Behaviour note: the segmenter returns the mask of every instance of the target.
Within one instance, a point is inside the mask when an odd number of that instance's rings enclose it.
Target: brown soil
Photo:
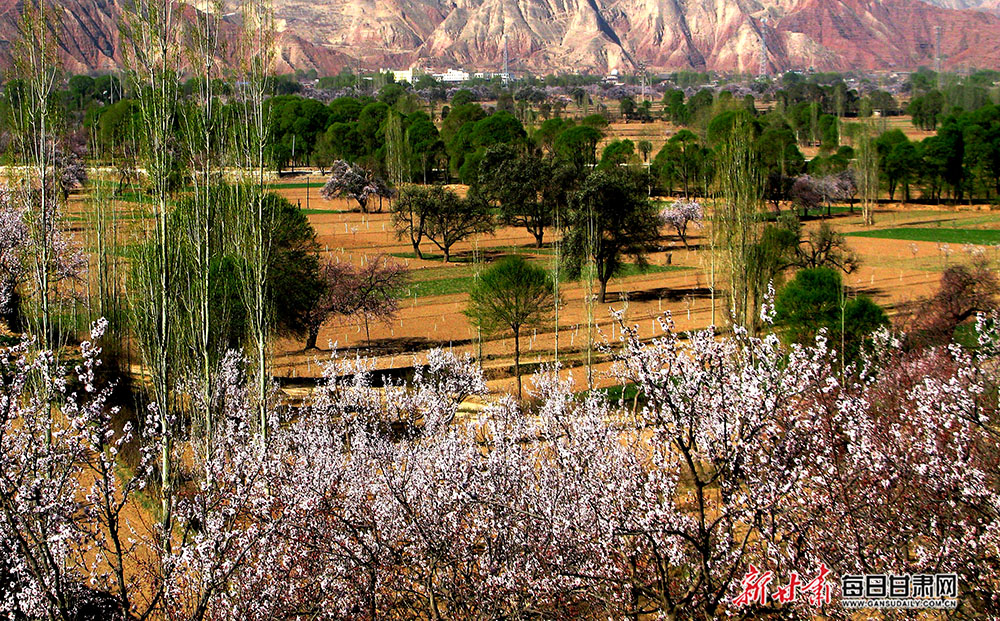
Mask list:
[[[301,341],[283,341],[276,346],[275,374],[280,377],[317,377],[334,344],[338,351],[376,356],[378,369],[408,367],[431,347],[447,347],[457,352],[477,354],[477,333],[462,313],[468,296],[463,293],[406,299],[394,322],[370,325],[372,344],[368,347],[360,320],[348,318],[327,323],[320,334],[321,351],[303,351]],[[655,319],[663,312],[670,311],[681,331],[709,326],[713,318],[710,290],[710,252],[701,248],[706,230],[694,230],[689,251],[665,229],[662,250],[648,257],[653,265],[665,265],[669,254],[672,265],[690,268],[614,279],[609,285],[608,302],[593,304],[598,340],[616,341],[619,335],[607,311],[627,307],[627,322],[638,325],[641,337],[650,338],[657,332]],[[937,244],[853,237],[848,242],[861,259],[861,269],[845,277],[853,291],[870,296],[896,314],[907,304],[932,292],[945,265],[966,259],[960,249],[945,257]],[[323,201],[311,189],[310,208],[332,210],[309,215],[326,253],[356,263],[381,253],[413,253],[408,243],[396,240],[387,213],[363,214],[345,211],[352,207],[343,201]],[[454,252],[456,262],[445,266],[440,260],[397,259],[410,267],[412,280],[468,276],[473,268],[467,261],[476,245],[488,260],[515,251],[550,265],[553,259],[548,237],[545,252],[535,252],[531,235],[520,229],[500,228],[496,234],[458,245]],[[563,284],[559,339],[561,359],[576,368],[571,371],[580,386],[586,386],[586,369],[579,367],[586,358],[586,283]],[[877,214],[877,226],[895,226],[940,220],[955,220],[945,226],[954,226],[983,214],[969,211],[919,209],[891,206]],[[482,342],[484,365],[495,389],[512,389],[513,338],[501,336]],[[522,365],[551,362],[556,333],[552,327],[522,335]],[[844,232],[862,230],[861,214],[834,217],[833,226]],[[595,372],[596,385],[611,385],[606,364],[597,365]],[[282,194],[305,205],[305,190],[278,188]],[[717,299],[715,321],[724,324],[723,302]],[[441,254],[432,244],[424,242],[424,254]]]

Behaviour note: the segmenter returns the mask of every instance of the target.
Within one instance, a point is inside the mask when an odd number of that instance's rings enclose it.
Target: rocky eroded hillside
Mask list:
[[[766,62],[769,72],[811,67],[822,70],[907,69],[933,64],[938,25],[945,67],[961,68],[1000,67],[1000,14],[991,13],[1000,0],[887,0],[274,0],[281,70],[315,68],[326,74],[359,63],[366,68],[422,66],[496,70],[501,66],[505,36],[513,70],[534,72],[631,70],[641,62],[655,70],[687,69],[756,72],[761,65],[762,38],[767,50]],[[57,0],[61,10],[61,49],[66,68],[74,72],[107,70],[121,63],[117,23],[125,0]],[[10,41],[15,38],[21,0],[0,0],[0,63],[10,64]],[[239,26],[230,21],[226,29],[234,38]]]

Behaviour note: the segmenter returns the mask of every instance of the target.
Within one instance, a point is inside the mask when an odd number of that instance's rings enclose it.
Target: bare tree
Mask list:
[[[854,272],[860,263],[857,256],[849,247],[845,237],[824,221],[816,231],[810,231],[804,239],[796,246],[794,258],[795,265],[802,268],[831,267],[838,269],[847,274]]]
[[[14,74],[21,82],[11,92],[11,123],[13,152],[24,168],[8,170],[12,176],[10,199],[24,219],[29,239],[36,249],[27,256],[32,291],[24,298],[29,305],[28,320],[30,329],[40,348],[53,351],[57,356],[64,334],[60,324],[62,315],[59,292],[59,281],[66,271],[59,266],[69,249],[59,203],[66,195],[60,191],[59,142],[57,115],[52,103],[55,87],[62,73],[57,57],[58,43],[56,36],[58,25],[55,18],[55,9],[44,2],[27,2],[18,25],[19,37],[14,46]]]
[[[942,274],[938,290],[931,296],[917,303],[909,320],[908,343],[912,346],[935,346],[951,342],[955,335],[956,328],[981,313],[988,314],[1000,307],[1000,283],[986,261],[981,259],[968,266],[958,265],[947,268]]]
[[[368,260],[363,267],[359,268],[350,263],[327,261],[321,268],[325,291],[308,318],[308,334],[306,349],[316,349],[319,331],[323,323],[331,316],[348,317],[361,314],[364,323],[366,339],[370,347],[370,320],[390,321],[398,310],[398,303],[407,280],[408,272],[405,266],[381,254]]]

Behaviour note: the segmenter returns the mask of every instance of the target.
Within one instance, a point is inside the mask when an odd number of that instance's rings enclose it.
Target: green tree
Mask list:
[[[445,263],[450,261],[452,246],[478,233],[491,232],[495,226],[492,212],[485,202],[475,197],[460,198],[453,190],[434,185],[427,198],[426,214],[424,220],[424,235],[434,243],[443,253]]]
[[[280,96],[267,99],[270,122],[271,156],[272,162],[279,171],[294,157],[295,161],[307,160],[313,151],[319,135],[325,132],[329,121],[329,108],[316,100],[295,96]]]
[[[880,174],[886,184],[890,200],[894,200],[895,192],[898,186],[902,183],[906,189],[906,199],[908,200],[908,187],[909,181],[915,171],[916,165],[915,159],[916,152],[912,144],[901,130],[896,129],[884,133],[876,139],[875,146],[878,156]]]
[[[870,97],[872,107],[880,113],[882,117],[887,117],[897,112],[897,103],[890,93],[883,90],[878,90],[871,93]]]
[[[710,89],[702,89],[688,100],[687,105],[688,120],[694,120],[703,113],[710,110],[715,102],[715,93]]]
[[[470,293],[468,308],[464,313],[487,334],[509,329],[514,338],[514,362],[518,393],[518,399],[522,399],[522,386],[520,366],[520,333],[526,326],[541,325],[550,315],[558,302],[555,298],[553,280],[545,269],[531,264],[518,254],[503,259],[480,274]]]
[[[357,98],[351,97],[339,97],[330,102],[329,107],[329,123],[352,123],[358,121],[365,104]]]
[[[713,231],[724,253],[725,264],[728,269],[729,305],[732,323],[754,332],[758,326],[758,310],[768,282],[758,277],[760,272],[754,269],[752,252],[760,238],[761,228],[758,214],[763,192],[763,183],[759,152],[755,147],[755,128],[745,113],[735,117],[733,126],[725,135],[717,150],[716,157],[718,164],[718,193],[722,203],[717,205],[713,220]]]
[[[434,205],[445,200],[445,188],[436,185],[427,187],[413,186],[407,186],[403,188],[396,200],[391,203],[390,210],[392,223],[398,239],[408,238],[415,254],[418,258],[423,259],[420,244],[426,233],[426,221]]]
[[[874,331],[889,323],[884,311],[867,297],[845,298],[840,274],[832,269],[823,267],[801,270],[778,294],[775,299],[776,323],[784,332],[785,340],[796,343],[812,342],[823,328],[833,346],[839,350],[846,361],[856,360],[864,343]]]
[[[976,178],[987,200],[991,194],[1000,195],[1000,106],[985,106],[970,114],[965,126],[966,164],[971,176]]]
[[[475,150],[472,136],[476,123],[485,118],[485,111],[477,104],[468,103],[453,108],[442,123],[440,134],[449,157],[451,170],[457,173],[465,163],[466,156]]]
[[[362,109],[356,124],[356,130],[360,137],[365,155],[374,155],[384,144],[384,133],[385,123],[389,113],[389,108],[384,102],[374,102],[368,104]]]
[[[602,114],[593,114],[586,116],[580,120],[580,125],[594,128],[601,131],[608,127],[609,123],[608,119]]]
[[[603,135],[599,130],[589,126],[580,125],[568,129],[562,132],[556,139],[554,146],[557,156],[573,165],[581,173],[587,168],[596,165],[596,148]]]
[[[452,96],[451,103],[452,108],[457,108],[465,105],[474,103],[475,100],[472,92],[466,89],[461,89]]]
[[[630,163],[633,159],[635,155],[635,144],[629,139],[623,139],[619,140],[614,140],[603,148],[600,166],[605,168],[621,166]]]
[[[835,115],[823,114],[818,118],[818,129],[820,137],[821,150],[828,153],[834,151],[839,145],[839,120]]]
[[[624,257],[631,257],[637,264],[644,265],[646,254],[651,251],[659,237],[660,222],[657,209],[647,198],[647,186],[643,176],[627,168],[614,168],[592,172],[583,182],[580,188],[572,197],[566,223],[565,258],[570,275],[580,275],[588,262],[593,261],[596,278],[600,285],[598,300],[602,303],[606,301],[607,283],[622,268]]]
[[[674,181],[679,182],[686,198],[691,196],[693,188],[703,174],[707,160],[710,156],[709,152],[701,145],[697,135],[686,129],[678,132],[670,138],[654,159],[653,167],[661,180],[667,182],[672,191]]]
[[[346,161],[354,162],[364,155],[365,149],[362,137],[357,130],[358,123],[337,122],[330,125],[323,136],[323,149],[328,148],[324,145],[328,143],[330,151],[333,155],[333,160],[342,159]],[[325,152],[320,157],[325,157]]]
[[[641,155],[644,163],[649,163],[649,157],[651,153],[653,148],[652,143],[648,140],[640,140],[637,146],[637,148]]]
[[[505,224],[524,228],[535,237],[537,247],[542,248],[545,229],[553,225],[556,212],[567,207],[569,194],[576,181],[575,171],[568,165],[551,158],[544,158],[532,153],[524,154],[509,145],[498,145],[487,150],[479,164],[479,171],[471,192],[499,209],[500,217]]]
[[[403,121],[400,114],[391,109],[386,121],[385,134],[385,165],[389,181],[392,186],[399,187],[404,183],[410,181],[412,176],[412,154],[409,143],[405,138],[403,131]]]
[[[554,152],[554,144],[556,139],[560,133],[570,126],[565,119],[557,118],[545,120],[532,136],[537,146],[550,153]]]
[[[441,139],[437,128],[427,115],[421,112],[413,113],[408,119],[409,125],[406,130],[406,137],[412,158],[411,169],[414,173],[415,178],[420,171],[423,184],[428,182],[428,172],[445,152],[444,144]]]
[[[515,146],[522,146],[526,141],[527,135],[521,123],[514,115],[504,111],[499,111],[474,123],[467,135],[466,150],[458,167],[462,181],[468,184],[472,184],[479,169],[479,163],[482,159],[487,148],[497,145],[503,144]],[[464,131],[459,134],[465,136]]]
[[[278,336],[297,337],[307,333],[309,314],[321,295],[323,288],[319,267],[316,233],[303,212],[285,198],[269,192],[261,202],[267,229],[264,233],[270,244],[264,289],[268,307],[273,314],[273,329]],[[241,264],[247,260],[231,239],[217,236],[211,240],[208,259],[213,285],[211,296],[211,325],[212,361],[218,361],[227,350],[241,348],[250,340],[248,308],[242,299],[245,287],[239,280],[248,272]],[[169,234],[181,242],[175,250],[177,264],[183,267],[191,261],[198,249],[190,246],[190,236],[185,234],[185,230],[198,224],[192,221],[196,204],[191,198],[183,200],[172,212],[168,224]],[[248,203],[247,188],[217,187],[211,191],[211,200],[216,210],[215,217],[224,222],[232,222],[239,217],[239,206]],[[169,297],[175,318],[181,325],[192,320],[189,316],[195,307],[190,289],[184,279],[174,279]],[[133,270],[133,277],[140,278],[152,268],[140,265]],[[143,263],[151,253],[140,252],[138,262]],[[182,339],[187,335],[181,331],[177,338]],[[178,347],[186,347],[187,343],[179,343]]]
[[[936,90],[932,90],[927,95],[913,98],[908,107],[907,112],[911,115],[913,124],[919,128],[928,131],[934,131],[939,121],[939,116],[944,112],[945,102],[943,94]]]
[[[312,158],[313,164],[319,167],[321,175],[325,175],[327,169],[335,160],[343,158],[335,142],[334,136],[331,132],[327,131],[319,135],[313,151]]]
[[[670,121],[676,125],[686,125],[690,119],[689,111],[685,103],[685,98],[683,90],[677,89],[668,89],[664,94],[663,102],[665,117]]]
[[[636,113],[636,105],[634,100],[630,97],[626,96],[620,100],[619,104],[621,115],[626,119],[633,119]]]
[[[390,83],[381,88],[378,93],[377,100],[385,104],[391,108],[395,107],[396,105],[406,93],[406,89],[402,85],[394,83]]]

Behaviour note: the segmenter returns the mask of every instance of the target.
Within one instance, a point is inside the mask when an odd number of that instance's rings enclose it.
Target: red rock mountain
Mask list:
[[[761,35],[767,48],[766,62],[770,71],[812,67],[822,70],[871,69],[909,69],[934,63],[936,27],[940,27],[944,66],[957,68],[1000,67],[1000,15],[991,13],[1000,0],[897,0],[274,0],[279,36],[279,70],[316,68],[326,74],[358,62],[366,68],[420,66],[499,70],[506,36],[511,69],[537,72],[630,69],[640,62],[655,70],[694,69],[757,71],[761,63]],[[61,45],[65,67],[74,72],[107,70],[120,62],[117,24],[123,0],[55,0],[63,10]],[[22,0],[0,0],[0,64],[10,63],[9,41],[16,37],[16,23]]]

